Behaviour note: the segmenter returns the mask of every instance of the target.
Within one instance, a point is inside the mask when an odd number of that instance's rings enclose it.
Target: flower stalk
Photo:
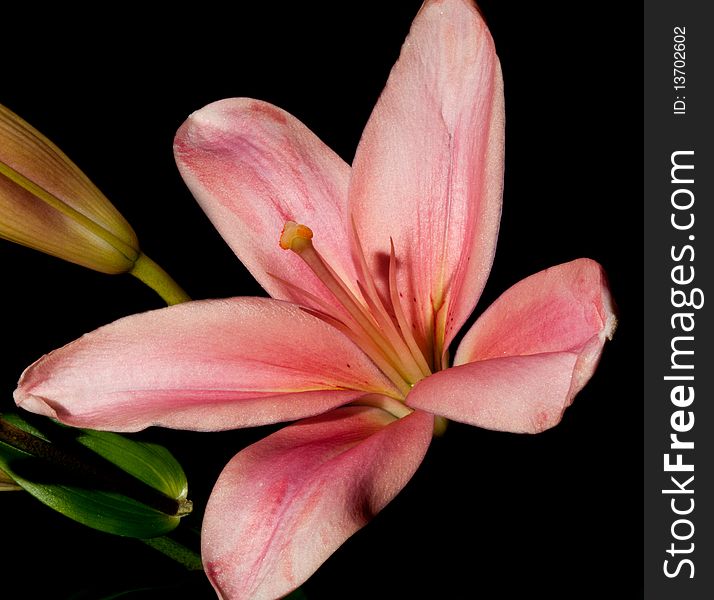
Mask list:
[[[203,568],[200,555],[190,549],[186,546],[167,536],[159,536],[161,537],[143,539],[142,541],[148,546],[173,560],[185,568],[190,571],[201,571]]]
[[[188,295],[171,277],[163,268],[142,252],[137,258],[129,272],[133,276],[152,289],[169,305],[174,305],[191,300]]]

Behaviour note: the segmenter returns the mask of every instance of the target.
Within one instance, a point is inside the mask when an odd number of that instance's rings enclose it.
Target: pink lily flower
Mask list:
[[[462,339],[451,362],[448,348],[476,305],[493,262],[501,209],[504,141],[503,86],[493,41],[475,6],[467,0],[427,0],[417,17],[359,144],[352,169],[293,116],[267,103],[249,99],[220,100],[191,115],[176,134],[175,154],[182,176],[223,237],[272,298],[240,298],[191,302],[121,319],[43,357],[24,372],[15,395],[18,405],[74,426],[133,432],[153,425],[196,430],[221,430],[301,419],[241,451],[222,471],[207,506],[202,532],[204,569],[220,597],[269,599],[283,596],[300,585],[346,540],[397,495],[420,465],[432,437],[437,416],[499,431],[537,433],[557,424],[577,393],[591,377],[616,320],[603,271],[593,260],[581,259],[544,270],[512,286],[483,313]]]

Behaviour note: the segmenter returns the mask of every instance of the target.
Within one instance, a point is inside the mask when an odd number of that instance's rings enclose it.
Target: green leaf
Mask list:
[[[82,429],[75,429],[55,422],[45,421],[45,431],[40,429],[17,414],[5,413],[2,418],[28,433],[45,441],[52,441],[51,428],[60,429],[71,433],[73,438],[79,443],[141,481],[169,497],[177,500],[186,498],[188,489],[187,479],[181,466],[167,449],[157,444],[136,441],[115,433]]]
[[[82,430],[77,441],[148,485],[174,499],[185,499],[188,491],[188,483],[184,472],[181,466],[165,447],[155,444],[135,441],[115,433],[89,430]]]
[[[92,489],[79,484],[67,483],[59,481],[41,481],[47,474],[48,470],[41,460],[0,442],[0,468],[5,471],[24,489],[49,507],[78,522],[98,530],[129,537],[146,538],[162,535],[174,529],[180,521],[179,517],[169,515],[116,492]]]
[[[7,422],[12,424],[26,432],[36,437],[48,442],[51,440],[39,429],[35,426],[15,413],[3,413],[2,418]]]
[[[186,500],[187,480],[182,468],[169,452],[159,445],[135,441],[113,433],[73,429],[45,419],[29,421],[16,414],[3,414],[5,441],[0,441],[0,470],[4,471],[20,486],[43,503],[71,519],[98,530],[125,536],[145,539],[163,535],[177,527],[181,515],[190,512],[190,502]]]

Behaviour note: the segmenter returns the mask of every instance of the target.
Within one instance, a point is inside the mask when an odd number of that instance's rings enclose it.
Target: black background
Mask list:
[[[310,600],[333,598],[620,598],[640,596],[642,567],[641,227],[640,6],[611,16],[603,5],[505,2],[481,2],[502,62],[506,90],[507,150],[503,219],[493,271],[477,313],[517,280],[544,268],[585,255],[600,261],[607,270],[620,315],[620,326],[594,377],[556,428],[538,436],[511,435],[451,424],[446,436],[433,444],[422,467],[406,489],[370,524],[335,553],[304,587]],[[238,5],[232,13],[208,1],[153,17],[125,4],[79,15],[63,11],[5,17],[0,100],[52,139],[90,176],[134,226],[145,252],[166,268],[194,298],[262,294],[186,191],[172,160],[173,133],[191,111],[223,97],[251,96],[275,103],[298,117],[349,162],[361,132],[421,2],[383,2]],[[185,579],[181,569],[137,542],[94,532],[59,517],[22,493],[0,495],[2,579],[25,587],[24,597],[93,598],[111,591],[179,582],[171,597],[212,598],[214,593],[201,577]],[[0,371],[0,410],[13,410],[11,394],[21,370],[40,355],[120,316],[161,306],[161,301],[133,278],[104,276],[2,241],[0,251],[4,359]],[[215,434],[150,430],[139,436],[165,443],[185,466],[196,507],[202,506],[220,469],[234,453],[272,428]],[[170,593],[153,591],[146,598]]]

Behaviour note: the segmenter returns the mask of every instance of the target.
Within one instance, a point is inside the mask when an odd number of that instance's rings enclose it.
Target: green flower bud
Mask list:
[[[137,237],[129,224],[101,192],[59,148],[29,124],[0,104],[0,237],[104,273],[114,274],[127,272],[132,269],[140,254]]]

